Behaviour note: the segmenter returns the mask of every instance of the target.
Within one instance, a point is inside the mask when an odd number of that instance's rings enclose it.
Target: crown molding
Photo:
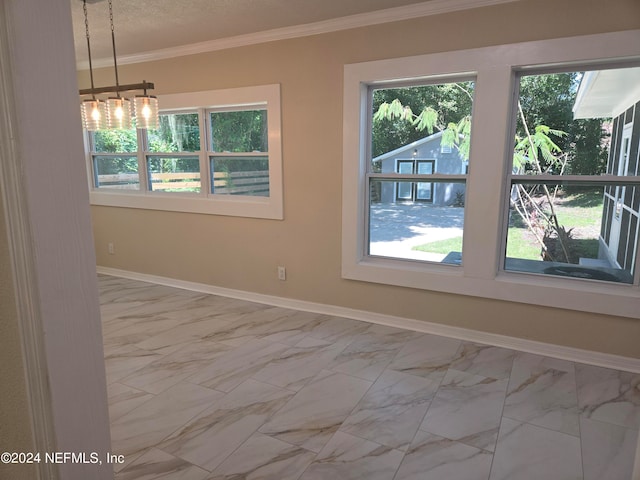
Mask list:
[[[209,52],[270,42],[333,32],[441,14],[520,1],[521,0],[431,0],[420,3],[342,17],[334,19],[280,28],[179,46],[127,55],[118,56],[118,65],[140,63]],[[112,65],[113,59],[105,58],[93,59],[94,68],[107,67]],[[88,69],[88,61],[77,62],[77,70],[83,70]]]

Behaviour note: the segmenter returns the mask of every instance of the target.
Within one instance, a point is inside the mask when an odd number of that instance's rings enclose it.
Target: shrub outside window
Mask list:
[[[140,184],[138,158],[138,140],[136,128],[126,130],[107,130],[94,132],[91,138],[91,148],[94,153],[92,157],[93,185],[97,188],[104,188],[134,190],[140,190]]]

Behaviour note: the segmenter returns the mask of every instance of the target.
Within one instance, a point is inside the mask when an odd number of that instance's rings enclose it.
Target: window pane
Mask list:
[[[634,253],[638,238],[638,212],[623,204],[617,204],[604,186],[595,187],[529,184],[512,186],[512,197],[507,238],[505,270],[625,283],[633,283]],[[627,185],[613,188],[619,190],[638,188]],[[519,197],[526,200],[513,201]]]
[[[465,174],[463,163],[469,160],[470,123],[474,90],[474,81],[439,84],[399,88],[374,89],[372,93],[372,108],[371,171],[375,173],[399,173],[399,161],[429,161],[433,170],[427,173],[456,174]],[[413,173],[422,173],[414,169]]]
[[[148,157],[149,189],[153,191],[169,192],[174,193],[197,193],[201,191],[200,170],[199,159],[196,155],[192,157]]]
[[[140,189],[137,156],[94,156],[94,187],[99,188],[130,189]]]
[[[371,89],[372,114],[371,121],[371,157],[369,172],[397,178],[370,178],[368,255],[456,264],[461,264],[465,192],[465,180],[444,179],[433,180],[429,178],[432,174],[449,175],[465,175],[469,154],[472,103],[474,91],[473,80],[447,83],[396,88]]]
[[[92,136],[93,144],[93,151],[97,153],[135,153],[137,150],[137,133],[135,128],[125,130],[101,130],[93,132]]]
[[[211,138],[210,152],[268,152],[268,133],[267,110],[247,110],[245,111],[210,112]]]
[[[632,284],[638,236],[638,188],[632,184],[607,184],[597,181],[602,174],[629,178],[631,183],[638,171],[638,147],[640,143],[640,116],[634,119],[633,113],[639,111],[627,92],[640,81],[640,67],[548,74],[525,75],[520,79],[513,166],[515,180],[512,184],[505,269],[511,270]],[[568,174],[594,179],[596,187],[580,186],[578,181],[546,185],[542,182],[529,182],[530,176],[541,175],[563,176]]]
[[[163,114],[159,115],[160,125],[159,129],[148,130],[148,148],[150,152],[164,153],[171,152],[195,152],[200,150],[200,138],[199,119],[197,113],[183,113],[181,114]]]
[[[369,255],[455,264],[460,264],[462,259],[462,244],[464,216],[465,183],[393,181],[373,179],[370,184],[369,233]],[[406,191],[416,196],[412,201],[401,201]],[[429,201],[420,201],[421,190],[424,197],[429,190]]]
[[[269,197],[269,162],[267,156],[250,156],[242,157],[238,156],[230,157],[220,157],[216,156],[210,158],[212,177],[212,193],[219,195],[240,195]]]

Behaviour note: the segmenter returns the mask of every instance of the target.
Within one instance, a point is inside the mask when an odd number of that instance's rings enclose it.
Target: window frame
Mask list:
[[[266,104],[253,104],[241,106],[208,108],[204,110],[206,135],[206,158],[208,173],[208,188],[207,192],[211,195],[223,195],[215,193],[215,171],[212,167],[215,158],[220,158],[229,160],[233,158],[244,160],[251,158],[260,158],[265,157],[269,158],[269,141],[267,145],[267,151],[227,152],[229,151],[215,151],[211,148],[214,144],[211,114],[216,113],[223,113],[249,111],[264,110],[267,115],[267,126],[269,123],[269,111]],[[265,198],[258,194],[257,198]]]
[[[178,195],[182,195],[194,198],[200,198],[206,194],[206,181],[203,177],[202,151],[204,144],[202,137],[202,133],[203,117],[201,108],[186,108],[188,109],[170,110],[163,109],[159,114],[172,114],[176,115],[185,114],[196,114],[198,117],[198,122],[200,129],[200,146],[198,150],[191,151],[161,152],[152,152],[148,146],[149,137],[145,130],[139,130],[138,135],[141,154],[142,154],[145,183],[145,189],[141,191],[142,193],[160,197],[161,196],[174,197]],[[167,192],[163,190],[153,190],[151,175],[149,165],[150,161],[154,158],[188,158],[191,157],[198,157],[199,161],[200,175],[200,192]]]
[[[537,71],[557,67],[578,69],[592,65],[613,65],[640,61],[640,30],[627,31],[529,42],[344,65],[343,124],[343,168],[342,277],[348,279],[562,308],[640,318],[640,293],[637,276],[635,285],[608,283],[507,271],[502,268],[506,241],[505,218],[511,175],[510,167],[513,148],[514,111],[517,75],[526,70]],[[366,249],[367,224],[367,145],[370,139],[368,101],[368,88],[404,79],[410,81],[423,79],[444,80],[467,76],[476,78],[472,121],[469,171],[467,179],[463,244],[464,260],[462,267],[369,256]]]
[[[201,131],[200,150],[190,155],[198,155],[200,160],[201,192],[168,192],[150,191],[148,183],[147,163],[149,157],[154,155],[143,141],[147,137],[138,133],[138,164],[140,183],[140,190],[122,191],[105,188],[96,188],[93,183],[93,155],[90,137],[86,131],[85,145],[90,196],[90,204],[96,205],[218,215],[223,215],[283,220],[283,192],[280,84],[266,85],[175,94],[159,95],[158,99],[162,109],[160,113],[177,113],[198,112]],[[268,138],[268,152],[262,154],[268,157],[269,173],[269,196],[225,195],[210,193],[210,175],[206,113],[211,110],[222,111],[238,111],[250,109],[254,107],[264,108],[267,112]]]
[[[372,162],[373,158],[372,147],[372,123],[368,120],[373,117],[373,96],[375,90],[384,88],[388,89],[410,87],[416,87],[446,83],[457,82],[475,81],[475,76],[467,73],[459,74],[442,76],[438,75],[412,79],[408,81],[404,79],[385,79],[381,81],[370,82],[366,83],[366,98],[365,103],[362,107],[366,120],[364,128],[366,132],[367,139],[363,147],[365,169],[364,173],[366,185],[365,190],[365,221],[367,225],[363,237],[363,252],[367,257],[381,259],[381,261],[402,262],[415,261],[401,257],[388,257],[370,254],[370,231],[369,224],[371,215],[370,211],[371,207],[370,186],[373,181],[394,181],[394,196],[398,202],[397,193],[398,186],[401,180],[411,180],[412,198],[415,198],[414,191],[418,183],[432,183],[432,198],[431,202],[420,201],[424,203],[432,203],[439,183],[461,183],[466,185],[468,175],[464,173],[456,174],[444,173],[438,173],[436,169],[437,161],[433,159],[433,170],[431,174],[425,174],[417,173],[417,158],[412,159],[414,163],[413,173],[397,173],[397,161],[394,173],[381,173],[373,172]],[[443,268],[458,267],[461,263],[446,263]],[[431,161],[424,157],[423,161]],[[343,200],[343,214],[344,212],[344,198]],[[420,180],[430,180],[426,182]]]
[[[530,175],[518,173],[511,167],[507,167],[505,184],[510,191],[514,184],[544,184],[549,185],[562,184],[568,186],[603,186],[603,197],[607,196],[607,187],[615,188],[616,192],[620,189],[623,200],[622,210],[626,207],[624,203],[624,192],[627,186],[640,187],[640,175],[628,175],[629,172],[619,173],[623,170],[627,170],[627,164],[624,169],[620,165],[618,173],[598,175],[564,175],[542,174]],[[514,69],[514,95],[513,116],[517,115],[516,107],[519,95],[517,86],[523,76],[530,76],[572,72],[579,71],[582,67],[594,71],[603,69],[632,67],[640,67],[640,56],[630,61],[622,59],[607,62],[602,59],[586,62],[581,62],[575,65],[529,66]],[[548,275],[531,271],[506,268],[507,257],[506,256],[508,227],[509,197],[505,196],[502,238],[503,243],[501,249],[503,254],[500,260],[500,271],[518,274],[535,275],[546,279]],[[640,267],[634,258],[634,266],[631,272],[633,279],[631,283],[619,283],[637,287],[640,286]],[[619,268],[623,270],[622,266],[615,267],[616,259],[608,258],[613,268]],[[514,120],[511,132],[511,139],[515,136],[516,123]],[[613,111],[612,120],[625,111]],[[615,147],[616,138],[611,137],[611,149]],[[623,137],[628,125],[622,127]],[[512,166],[512,150],[509,159]],[[631,144],[631,136],[629,136],[629,147]],[[576,278],[568,278],[569,282]],[[618,285],[613,281],[610,285]],[[638,246],[636,242],[634,253]],[[635,215],[628,207],[629,212]],[[619,151],[614,154],[619,156]]]

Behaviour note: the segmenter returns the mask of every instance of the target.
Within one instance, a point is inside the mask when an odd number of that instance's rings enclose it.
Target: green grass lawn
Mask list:
[[[526,229],[511,227],[509,231],[507,250],[507,256],[510,257],[536,260],[540,260],[540,249],[527,238]],[[431,253],[447,254],[451,251],[462,252],[462,236],[450,238],[415,246],[411,249]]]
[[[447,254],[452,251],[461,252],[462,250],[462,236],[457,236],[459,237],[454,237],[412,247],[412,250],[422,251],[430,253],[436,253]]]
[[[598,250],[598,243],[597,234],[600,224],[602,212],[602,192],[586,192],[566,196],[555,207],[559,223],[567,229],[573,229],[571,244],[576,257],[597,258]],[[540,260],[541,247],[514,211],[512,215],[512,224],[508,230],[506,257],[525,259]],[[448,254],[453,251],[462,252],[462,236],[432,242],[416,246],[411,249],[432,253]]]

